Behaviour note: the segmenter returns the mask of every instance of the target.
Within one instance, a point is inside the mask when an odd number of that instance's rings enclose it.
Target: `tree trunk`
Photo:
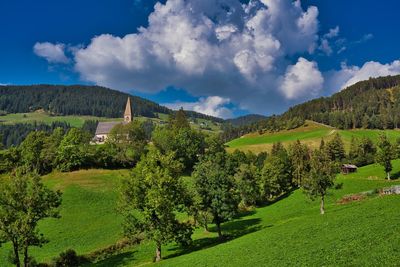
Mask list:
[[[219,220],[216,221],[217,232],[218,230],[218,235],[219,239],[222,239],[223,237],[221,229],[221,225]]]
[[[387,172],[387,179],[390,180],[391,180],[390,173],[391,172]]]
[[[28,247],[29,246],[25,245],[24,250],[24,267],[28,267],[29,260],[28,251]]]
[[[14,242],[13,241],[13,246],[15,259],[15,263],[16,267],[21,267],[21,265],[19,255],[19,251],[18,244]]]
[[[202,214],[203,224],[204,224],[203,226],[205,230],[205,232],[209,232],[208,225],[208,220],[206,212],[205,214]]]
[[[161,244],[157,242],[156,254],[155,261],[157,262],[161,261]]]
[[[321,196],[320,210],[320,214],[323,215],[325,213],[324,206],[324,195]]]
[[[204,231],[208,233],[209,232],[208,225],[206,222],[204,225]]]

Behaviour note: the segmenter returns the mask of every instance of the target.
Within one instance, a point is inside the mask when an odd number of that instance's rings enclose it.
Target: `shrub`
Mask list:
[[[57,258],[53,259],[53,262],[54,266],[59,267],[74,267],[79,266],[85,263],[89,263],[88,262],[84,257],[80,256],[78,256],[76,252],[72,249],[69,249],[64,252],[60,253],[60,254]]]

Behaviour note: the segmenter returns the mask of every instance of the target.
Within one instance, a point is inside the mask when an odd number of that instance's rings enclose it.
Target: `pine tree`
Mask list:
[[[331,141],[327,142],[324,149],[328,156],[332,161],[338,162],[342,162],[343,159],[345,159],[346,155],[344,147],[344,144],[339,134],[337,133]]]
[[[190,125],[188,119],[187,119],[185,111],[181,108],[176,112],[173,123],[173,127],[177,129],[186,128],[190,128]]]

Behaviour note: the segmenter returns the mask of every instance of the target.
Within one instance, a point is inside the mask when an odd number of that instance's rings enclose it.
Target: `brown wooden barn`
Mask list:
[[[341,169],[343,174],[346,174],[353,173],[357,171],[357,166],[349,164],[343,164]]]

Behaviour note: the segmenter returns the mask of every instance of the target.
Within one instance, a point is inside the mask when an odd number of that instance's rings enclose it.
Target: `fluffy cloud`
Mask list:
[[[339,26],[335,26],[337,27],[330,29],[328,33],[324,35],[324,38],[328,39],[333,38],[338,36],[339,34],[340,29]]]
[[[332,38],[338,37],[340,29],[339,30],[339,26],[336,26],[336,27],[329,30],[328,33],[324,34],[322,38],[321,39],[321,43],[319,47],[319,49],[327,55],[329,56],[333,53],[333,49],[330,42]],[[343,47],[342,46],[339,50],[339,51],[343,49]]]
[[[65,45],[63,44],[53,44],[48,42],[40,43],[38,42],[34,45],[33,50],[34,52],[37,56],[45,58],[49,63],[68,63],[69,61],[65,54]]]
[[[360,81],[369,79],[371,76],[372,78],[376,77],[400,74],[400,60],[396,60],[392,62],[387,64],[383,64],[378,62],[372,61],[366,62],[362,67],[354,66],[349,66],[343,62],[340,71],[330,72],[327,79],[328,83],[327,87],[331,89],[331,91],[337,91],[343,89]]]
[[[232,112],[225,106],[231,102],[228,98],[224,98],[217,96],[211,96],[206,98],[201,98],[196,102],[182,102],[168,103],[164,105],[172,109],[177,110],[181,108],[181,107],[186,110],[191,110],[205,114],[217,117],[224,118],[232,118]]]
[[[219,96],[223,99],[228,98],[242,108],[257,112],[283,111],[285,107],[278,100],[297,102],[297,98],[302,99],[312,97],[321,86],[310,88],[300,73],[302,68],[308,68],[318,73],[317,65],[299,58],[313,52],[318,45],[318,9],[312,5],[303,11],[300,1],[272,0],[253,0],[244,5],[238,0],[169,0],[164,4],[156,3],[153,13],[149,17],[149,27],[141,28],[137,32],[120,37],[107,34],[94,37],[88,45],[74,51],[75,70],[80,73],[82,79],[101,85],[123,90],[133,89],[148,92],[157,92],[171,85],[185,89],[194,96]],[[297,76],[302,80],[297,84],[292,78]],[[320,85],[319,76],[315,84]]]
[[[283,83],[281,89],[286,97],[286,98],[291,99],[295,99],[300,97],[304,95],[312,96],[316,96],[317,94],[322,88],[324,81],[324,79],[321,73],[318,69],[316,62],[312,62],[307,60],[303,58],[299,58],[298,62],[294,65],[289,66],[284,77]]]

